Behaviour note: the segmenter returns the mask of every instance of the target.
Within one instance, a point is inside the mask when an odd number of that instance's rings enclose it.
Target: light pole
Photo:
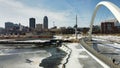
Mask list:
[[[75,33],[76,41],[78,39],[77,36],[77,14],[76,16],[76,22],[75,29]]]

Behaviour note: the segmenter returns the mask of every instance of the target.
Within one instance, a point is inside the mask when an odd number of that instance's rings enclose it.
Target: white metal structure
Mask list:
[[[89,40],[93,39],[92,38],[92,30],[95,17],[98,9],[102,6],[104,6],[110,10],[118,21],[119,23],[120,21],[120,8],[118,7],[114,4],[108,1],[102,1],[100,2],[99,2],[96,6],[94,11],[92,17],[90,24],[89,36]]]

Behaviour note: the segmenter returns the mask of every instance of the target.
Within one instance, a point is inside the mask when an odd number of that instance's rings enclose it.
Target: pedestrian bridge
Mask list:
[[[120,8],[114,4],[108,1],[102,1],[100,2],[96,5],[96,6],[92,16],[90,24],[89,37],[90,41],[92,38],[92,30],[94,22],[96,15],[96,14],[98,10],[101,6],[104,6],[109,9],[118,21],[120,24]]]
[[[102,1],[100,2],[96,5],[96,6],[91,19],[90,25],[90,29],[88,33],[89,34],[88,37],[84,38],[82,38],[81,37],[80,42],[85,49],[86,49],[91,53],[101,60],[109,66],[111,67],[109,68],[120,68],[120,65],[116,65],[114,64],[112,59],[109,59],[111,58],[99,53],[95,50],[92,48],[93,43],[92,38],[92,32],[95,16],[96,18],[96,14],[98,10],[101,6],[104,6],[109,9],[118,21],[120,24],[120,8],[114,4],[108,1]]]

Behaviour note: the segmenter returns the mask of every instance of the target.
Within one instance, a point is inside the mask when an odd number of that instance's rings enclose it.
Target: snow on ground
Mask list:
[[[71,49],[72,49],[72,52],[69,59],[68,63],[66,64],[66,68],[103,68],[103,66],[102,66],[94,59],[90,56],[82,46],[78,43],[71,43],[66,45]]]
[[[15,39],[0,39],[0,41],[15,41]]]
[[[18,41],[21,42],[46,42],[51,40],[27,40],[25,41]]]
[[[62,36],[56,36],[58,35],[54,36],[54,39],[62,39]]]
[[[68,35],[64,36],[61,35],[57,36],[59,35],[54,36],[55,38],[53,39],[62,39],[67,40],[76,39],[75,34],[71,35],[66,36]],[[77,37],[79,39],[82,37],[84,37],[80,34],[78,34]]]
[[[107,35],[103,35],[99,36],[95,35],[97,36],[93,35],[93,37],[98,38],[100,38],[106,40],[117,42],[120,42],[120,36]]]
[[[87,56],[83,56],[85,55],[79,56],[79,53],[84,49],[77,49],[74,47],[78,44],[68,44],[68,48],[69,47],[72,49],[72,53],[70,57],[69,61],[66,66],[66,68],[83,68],[83,67],[82,63],[81,65],[78,59],[80,57],[89,57]]]

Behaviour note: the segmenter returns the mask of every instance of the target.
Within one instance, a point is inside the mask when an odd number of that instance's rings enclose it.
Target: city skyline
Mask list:
[[[59,27],[66,26],[66,27],[69,26],[74,26],[75,24],[75,18],[77,13],[78,19],[78,26],[81,27],[87,27],[85,26],[89,27],[90,22],[93,11],[95,7],[98,2],[102,1],[104,0],[85,0],[87,1],[81,0],[54,0],[51,2],[48,0],[37,0],[33,1],[27,0],[0,0],[0,10],[1,8],[0,15],[0,25],[1,23],[0,27],[3,27],[5,22],[9,21],[11,22],[20,23],[26,26],[29,26],[29,21],[28,19],[32,17],[35,18],[36,18],[36,24],[41,23],[43,23],[43,20],[42,20],[44,16],[48,16],[49,18],[49,28],[52,27],[53,27],[53,22],[55,22],[55,25]],[[106,8],[102,7],[100,11],[104,10],[105,9],[104,13],[107,14],[106,16],[110,17],[107,19],[112,18],[110,11],[108,13],[108,10]],[[116,1],[111,0],[107,0],[114,3],[118,6],[120,6],[119,4],[120,2],[116,0]],[[98,14],[98,19],[99,17],[99,15],[102,14],[102,12],[99,13],[101,14]],[[103,19],[106,17],[102,17]]]

